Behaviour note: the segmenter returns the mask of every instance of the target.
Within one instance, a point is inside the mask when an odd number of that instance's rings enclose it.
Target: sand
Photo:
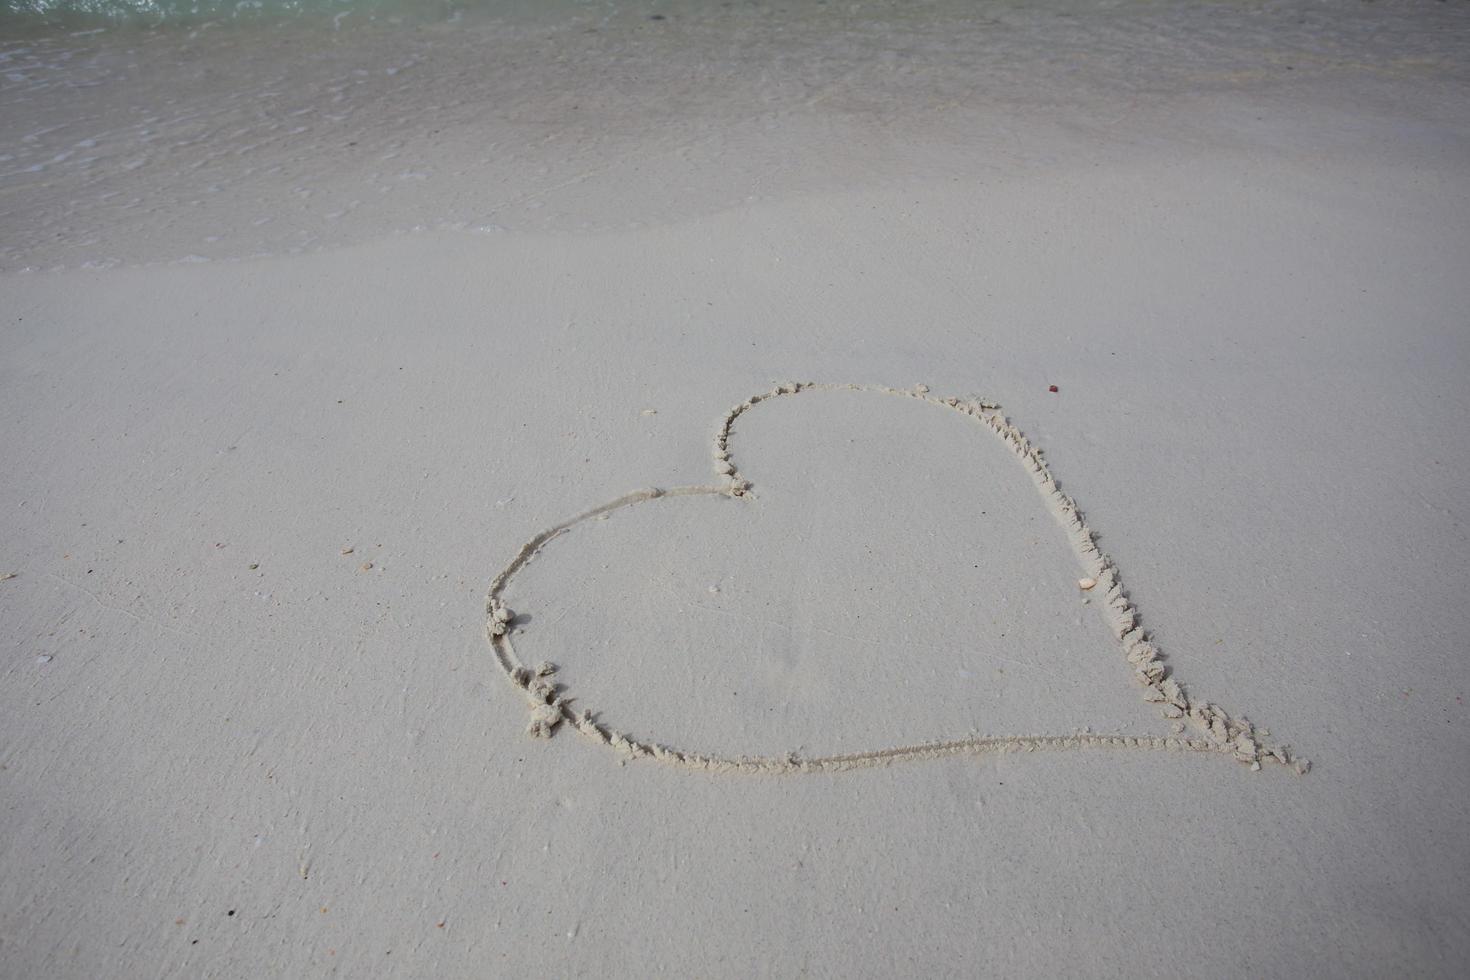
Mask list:
[[[1459,4],[740,7],[589,8],[316,34],[237,29],[8,39],[1,102],[0,294],[0,618],[0,976],[97,976],[1458,976],[1470,955],[1470,722],[1464,586],[1470,217],[1470,18]],[[621,499],[553,538],[507,580],[499,575],[541,533]],[[750,395],[809,380],[836,386],[780,393],[732,416]],[[488,641],[498,602],[515,615]]]

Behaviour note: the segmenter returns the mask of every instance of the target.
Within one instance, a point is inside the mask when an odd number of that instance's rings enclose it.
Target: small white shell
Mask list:
[[[1094,588],[1097,584],[1097,580],[1090,577],[1078,579],[1078,585],[1079,589],[1086,591]]]

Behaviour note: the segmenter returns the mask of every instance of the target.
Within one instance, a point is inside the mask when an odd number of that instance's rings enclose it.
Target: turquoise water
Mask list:
[[[0,0],[0,30],[44,26],[84,29],[89,27],[182,25],[209,22],[274,22],[297,19],[351,20],[355,22],[400,20],[415,23],[451,20],[463,12],[485,12],[515,16],[535,14],[547,7],[588,6],[574,3],[539,3],[534,0]]]
[[[290,16],[306,13],[330,15],[338,11],[367,6],[385,6],[399,0],[0,0],[0,17],[9,22],[50,23],[72,25],[120,23],[153,24],[168,22]]]

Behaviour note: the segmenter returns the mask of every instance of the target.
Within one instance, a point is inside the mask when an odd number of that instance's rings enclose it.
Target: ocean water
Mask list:
[[[467,10],[495,11],[505,15],[525,18],[556,13],[567,5],[563,2],[536,3],[531,0],[0,0],[0,30],[21,30],[56,27],[78,30],[101,27],[149,27],[236,23],[331,22],[336,29],[362,22],[427,23],[452,20]]]
[[[1470,71],[1470,4],[1388,0],[1372,3],[1295,0],[1213,3],[968,0],[485,0],[452,4],[422,0],[3,0],[9,20],[0,27],[0,271],[248,258],[334,248],[382,236],[439,229],[481,233],[597,233],[670,222],[784,197],[929,180],[1001,180],[1037,167],[1089,167],[1146,145],[1207,147],[1224,140],[1268,148],[1305,124],[1326,144],[1355,140],[1355,112],[1447,119],[1435,132],[1456,132]],[[1324,107],[1290,123],[1271,106],[1283,99]],[[1439,135],[1434,151],[1456,159],[1467,146]]]

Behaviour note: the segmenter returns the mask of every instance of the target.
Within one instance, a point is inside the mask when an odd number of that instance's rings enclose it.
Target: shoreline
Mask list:
[[[29,977],[974,975],[1221,975],[1456,976],[1470,953],[1466,616],[1458,578],[1469,476],[1470,71],[1457,53],[1470,13],[1447,4],[982,6],[929,5],[757,5],[606,8],[613,22],[368,31],[241,46],[249,31],[41,45],[0,44],[1,171],[0,301],[0,809],[0,974]],[[779,779],[628,763],[628,755],[761,758],[780,771],[942,738],[958,751],[923,763]],[[507,582],[503,563],[627,487],[693,488],[685,497],[585,522]],[[981,733],[1051,732],[1049,745],[1121,739],[1134,751],[987,752]],[[903,398],[834,391],[794,397],[792,377],[891,383]],[[1313,759],[1310,775],[1250,771],[1278,737]],[[1227,766],[1151,746],[1184,736],[1245,757]]]
[[[250,27],[93,37],[0,47],[10,85],[0,92],[0,220],[13,230],[0,243],[0,269],[12,271],[307,253],[422,231],[617,232],[807,196],[924,182],[1022,180],[1037,172],[1198,159],[1229,152],[1263,167],[1315,151],[1325,162],[1386,152],[1371,134],[1412,123],[1427,137],[1413,159],[1451,177],[1470,135],[1462,114],[1438,96],[1442,86],[1470,84],[1455,38],[1470,34],[1452,10],[1379,31],[1377,20],[1284,5],[1252,13],[1229,8],[1124,6],[1092,19],[1049,16],[1047,7],[974,11],[940,4],[927,22],[881,4],[862,16],[801,11],[692,11],[660,22],[579,14],[566,21],[472,19],[453,25],[375,27],[344,33]],[[731,43],[762,52],[762,63],[731,51]],[[1205,37],[1194,22],[1204,10],[1213,20]]]

